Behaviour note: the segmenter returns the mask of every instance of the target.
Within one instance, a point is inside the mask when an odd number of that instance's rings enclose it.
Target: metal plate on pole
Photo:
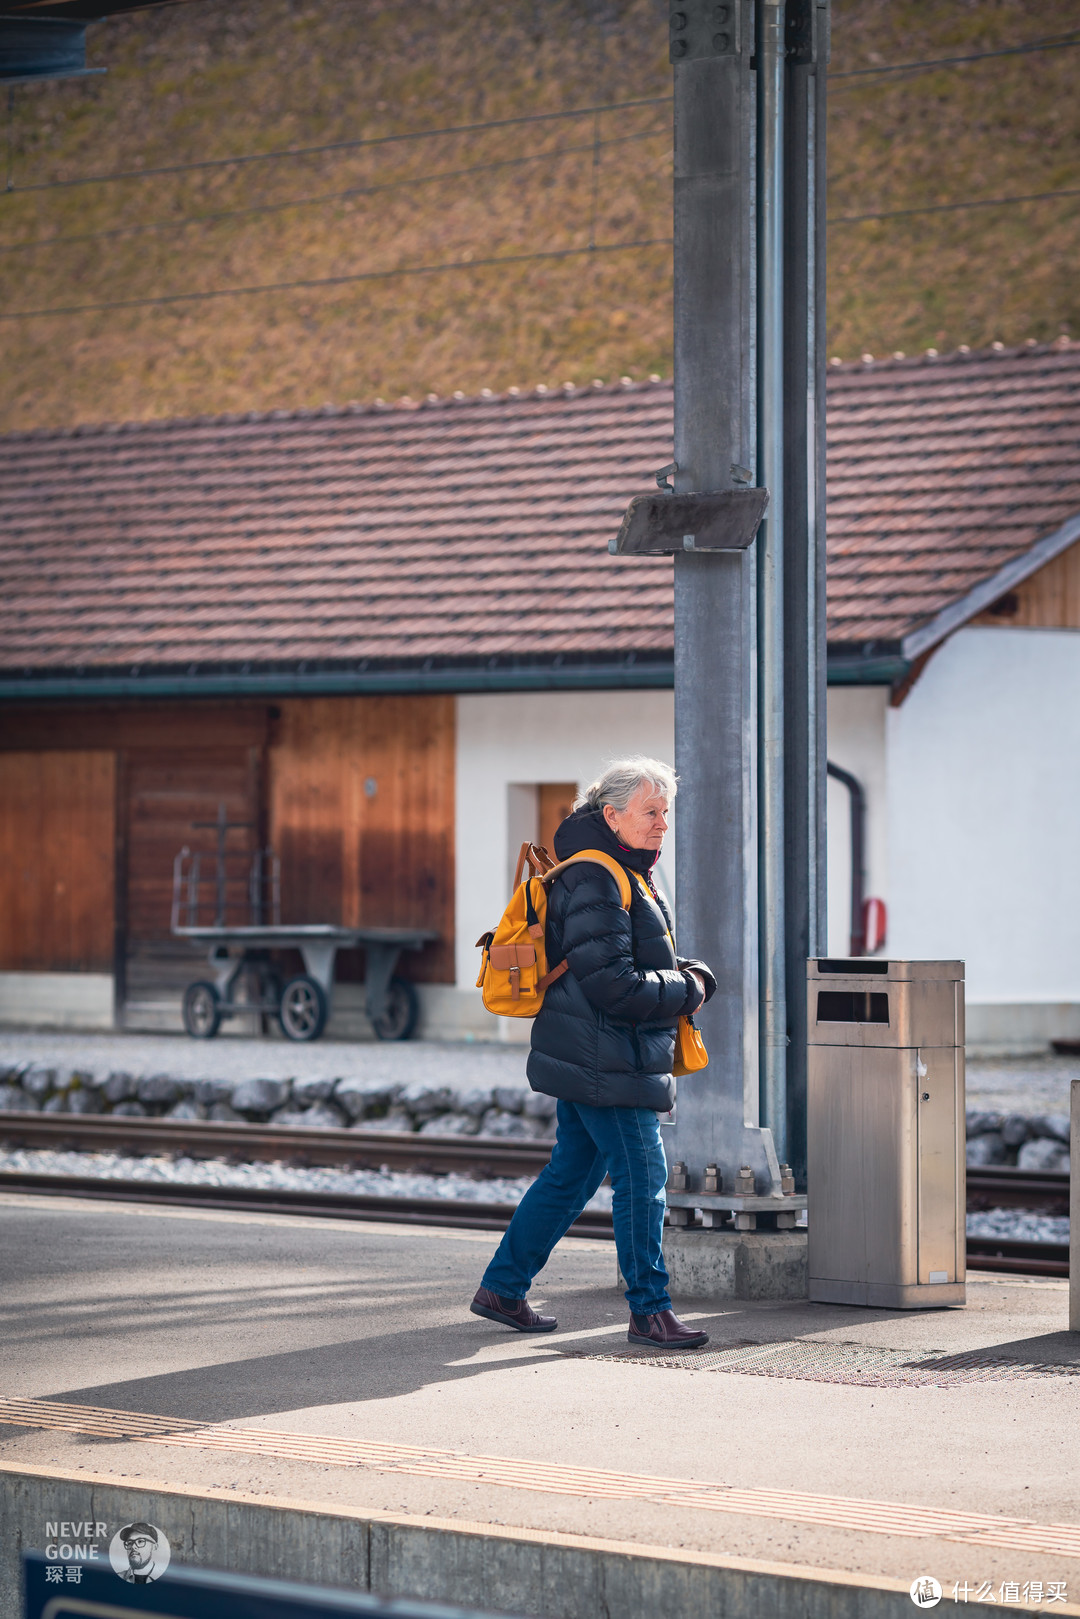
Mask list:
[[[609,542],[609,552],[618,555],[670,555],[686,551],[745,551],[753,542],[769,502],[768,489],[752,488],[703,493],[636,496],[630,503],[617,536]]]

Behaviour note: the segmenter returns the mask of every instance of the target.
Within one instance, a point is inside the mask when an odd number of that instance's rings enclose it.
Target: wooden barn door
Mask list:
[[[328,922],[349,926],[424,927],[439,932],[439,942],[402,958],[401,974],[425,982],[452,982],[454,969],[454,802],[455,706],[450,695],[399,695],[284,700],[269,749],[270,838],[281,858],[283,920],[294,922]],[[361,966],[345,951],[338,960],[339,977],[358,976]]]
[[[114,799],[115,757],[111,752],[65,750],[0,752],[0,971],[88,972],[109,973],[114,969]]]
[[[264,843],[260,795],[261,749],[252,747],[133,749],[121,758],[121,785],[124,894],[118,911],[123,920],[118,966],[122,977],[119,996],[125,1024],[160,1022],[165,1016],[173,1027],[184,986],[203,973],[201,958],[190,946],[172,936],[170,929],[174,857],[183,846],[202,854],[200,923],[214,922],[216,822],[222,804],[231,827],[227,834],[227,921],[246,922],[246,883],[253,852]]]

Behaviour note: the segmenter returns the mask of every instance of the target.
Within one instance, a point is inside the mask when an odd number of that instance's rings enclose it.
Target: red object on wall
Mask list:
[[[867,898],[864,903],[863,916],[864,952],[871,955],[886,944],[887,913],[885,902],[878,898]]]

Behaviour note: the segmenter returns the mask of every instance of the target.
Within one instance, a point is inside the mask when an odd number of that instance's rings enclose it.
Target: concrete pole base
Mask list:
[[[805,1230],[748,1232],[669,1228],[664,1232],[663,1249],[676,1311],[684,1301],[703,1299],[736,1299],[743,1300],[806,1299],[808,1295],[807,1234]],[[618,1286],[626,1287],[620,1273]]]

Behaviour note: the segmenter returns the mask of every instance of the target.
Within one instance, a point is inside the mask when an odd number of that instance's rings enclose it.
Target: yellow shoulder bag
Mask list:
[[[676,1078],[705,1069],[709,1060],[702,1036],[691,1014],[680,1014],[676,1030],[675,1051],[672,1072]],[[635,872],[637,879],[650,898],[652,897],[644,878]],[[674,941],[668,929],[667,935],[674,956],[675,952]]]

